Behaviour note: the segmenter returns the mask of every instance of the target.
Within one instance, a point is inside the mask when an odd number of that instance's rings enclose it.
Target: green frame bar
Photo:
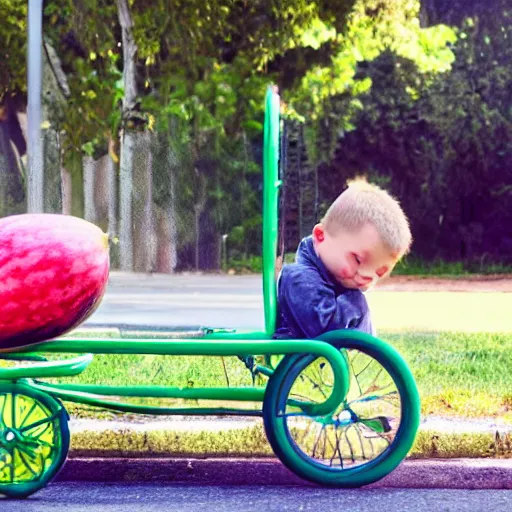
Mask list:
[[[280,97],[271,85],[267,90],[265,101],[264,144],[263,161],[263,233],[262,246],[263,274],[263,295],[265,322],[265,330],[268,336],[272,336],[275,330],[277,311],[276,265],[278,236],[278,206],[279,190],[282,184],[279,178],[280,116]]]
[[[149,406],[105,400],[88,393],[77,391],[70,391],[65,389],[65,385],[59,386],[36,381],[26,381],[33,388],[63,400],[121,412],[126,412],[140,414],[163,415],[218,415],[241,416],[262,416],[261,409],[255,410],[236,408],[229,408],[219,407],[215,408],[201,407],[188,407],[184,408],[168,407],[161,407]],[[135,386],[132,390],[137,391]],[[229,391],[228,387],[225,391]]]
[[[30,366],[9,368],[0,368],[0,380],[6,380],[10,381],[23,378],[34,378],[42,376],[47,377],[58,377],[78,375],[84,371],[93,360],[92,354],[86,354],[78,357],[62,361],[53,361],[39,362]]]
[[[78,393],[84,393],[92,395],[134,397],[171,398],[213,400],[226,400],[239,401],[262,402],[266,388],[264,387],[226,387],[198,388],[155,386],[113,386],[89,384],[50,384],[44,383],[46,387],[58,392],[62,390]]]
[[[314,415],[325,415],[334,410],[347,393],[349,385],[345,362],[340,352],[329,344],[319,340],[277,340],[239,339],[244,333],[234,333],[227,339],[162,339],[154,340],[132,339],[74,339],[60,340],[42,343],[37,346],[38,352],[57,353],[131,354],[208,356],[280,355],[304,353],[326,358],[333,369],[334,383],[332,394],[325,402],[308,406],[308,413]],[[67,400],[134,412],[149,411],[141,406],[124,405],[116,402],[111,403],[78,391],[64,391],[64,387],[58,388],[49,386],[46,390],[52,394]],[[17,378],[37,377],[42,378],[54,375],[56,364],[69,365],[68,360],[35,364],[36,369],[29,372],[30,367],[15,369]],[[196,398],[210,399],[212,392],[209,388],[199,388],[194,391]],[[166,410],[160,413],[151,408],[153,414],[195,414],[190,410]],[[239,391],[232,394],[230,388],[225,388],[225,394],[221,399],[234,401]],[[12,379],[12,369],[0,369],[0,379]],[[213,413],[207,409],[201,409],[204,414],[231,414],[226,411]],[[227,337],[226,333],[219,333],[213,337]],[[127,387],[128,396],[132,396],[130,389],[136,389]],[[90,356],[81,356],[87,359],[90,363]],[[262,333],[253,333],[253,336],[258,336]],[[150,387],[144,387],[144,391],[148,391]],[[218,387],[214,394],[220,392]],[[46,384],[37,384],[38,387]]]

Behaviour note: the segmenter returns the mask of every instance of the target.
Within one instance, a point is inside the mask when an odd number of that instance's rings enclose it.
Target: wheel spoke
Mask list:
[[[15,467],[14,466],[15,462],[14,457],[14,449],[11,447],[9,451],[9,453],[11,457],[10,471],[11,477],[11,482],[12,484],[15,480],[15,476],[14,471]]]
[[[0,420],[2,427],[2,428],[6,428],[7,426],[5,422],[5,412],[7,404],[7,395],[2,395],[4,396],[4,400],[2,406],[2,408],[0,412]]]
[[[38,426],[37,428],[43,427],[44,426],[38,433],[34,432],[34,434],[29,434],[29,438],[35,441],[39,441],[42,436],[47,433],[48,430],[52,427],[53,427],[53,422],[46,422],[46,423]]]
[[[319,433],[316,438],[315,442],[313,446],[313,452],[312,454],[314,458],[316,451],[316,450],[323,431],[325,427],[323,424],[322,426]]]
[[[354,451],[351,443],[349,438],[348,437],[348,431],[350,427],[344,430],[344,436],[348,446],[350,450],[350,454],[352,462],[354,463],[355,461],[354,455]]]
[[[36,402],[34,402],[22,421],[20,425],[20,429],[21,428],[25,425],[25,423],[31,415],[34,410],[38,407],[38,403]]]
[[[19,432],[24,433],[38,427],[42,425],[47,424],[53,423],[60,413],[60,411],[58,411],[51,416],[37,421],[32,424],[29,425],[19,429]]]
[[[31,455],[25,451],[21,450],[21,447],[18,447],[17,450],[20,458],[23,462],[26,468],[31,472],[34,477],[37,477],[38,475],[33,469],[30,464],[29,461],[27,461],[25,457],[25,453],[27,453],[27,455]]]
[[[15,428],[16,428],[16,408],[15,410],[16,396],[18,396],[14,393],[13,393],[11,401],[11,417],[12,427]]]
[[[363,460],[367,460],[363,439],[361,432],[361,428],[360,428],[359,424],[353,424],[353,427],[357,435],[361,449],[361,453],[362,457]]]
[[[341,451],[340,444],[342,443],[342,439],[340,437],[340,433],[338,429],[335,429],[336,445],[336,449],[339,457],[341,470],[344,466],[343,460],[343,456]]]

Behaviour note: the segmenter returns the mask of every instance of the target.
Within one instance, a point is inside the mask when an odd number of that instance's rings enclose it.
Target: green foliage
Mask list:
[[[26,68],[25,64],[27,48],[27,26],[28,4],[25,0],[0,0],[0,18],[1,22],[0,37],[0,46],[3,57],[0,60],[0,105],[6,94],[12,96],[18,94],[22,94],[26,92]]]
[[[320,34],[321,40],[334,40],[332,56],[326,65],[314,67],[304,75],[297,90],[291,90],[285,95],[289,102],[288,108],[303,113],[307,112],[309,119],[324,119],[330,111],[330,99],[334,96],[346,94],[353,98],[346,105],[341,124],[344,129],[354,128],[352,120],[362,106],[357,97],[370,89],[371,83],[370,79],[356,76],[358,63],[371,61],[385,51],[391,51],[403,57],[413,60],[421,73],[437,73],[449,70],[455,57],[446,44],[455,42],[456,37],[454,31],[449,27],[442,25],[426,28],[420,28],[418,16],[420,1],[402,0],[389,0],[385,2],[378,0],[358,0],[349,17],[346,31],[335,35],[326,28]]]
[[[119,106],[123,96],[122,73],[119,68],[120,50],[115,32],[117,28],[116,16],[117,12],[115,3],[99,0],[89,0],[85,2],[77,3],[70,0],[55,0],[46,3],[44,11],[44,28],[45,36],[57,50],[62,66],[65,71],[71,93],[60,116],[52,120],[55,128],[61,130],[64,136],[65,160],[72,160],[71,152],[83,153],[97,158],[107,152],[108,141],[116,136],[121,120]]]
[[[420,63],[399,55],[398,51],[387,50],[371,62],[359,67],[358,77],[372,80],[371,90],[357,96],[358,112],[349,111],[354,99],[348,94],[335,96],[329,102],[330,114],[328,130],[316,130],[316,141],[323,140],[326,149],[321,157],[330,158],[336,146],[334,158],[321,177],[322,198],[328,203],[349,178],[362,174],[386,187],[400,199],[411,220],[415,241],[414,254],[431,262],[439,259],[465,261],[465,268],[482,269],[499,262],[510,266],[512,194],[509,186],[512,161],[512,119],[510,87],[512,76],[510,71],[512,26],[510,9],[503,8],[501,15],[467,19],[458,30],[460,37],[449,49],[455,57],[450,70],[440,73],[437,67],[426,73]],[[352,126],[346,124],[347,111]],[[446,53],[440,52],[441,63]]]
[[[261,256],[253,256],[255,255],[244,258],[237,257],[229,258],[227,265],[227,270],[234,270],[237,274],[256,273],[262,273],[262,260]]]
[[[283,109],[286,116],[307,122],[306,131],[310,159],[329,162],[342,134],[343,150],[336,155],[329,172],[321,174],[320,199],[325,205],[348,177],[362,172],[387,186],[401,198],[412,217],[419,254],[426,258],[493,259],[487,245],[497,243],[499,223],[510,225],[511,188],[503,169],[510,168],[510,13],[505,0],[493,0],[504,16],[487,17],[480,7],[456,0],[446,9],[439,9],[438,0],[422,1],[423,19],[430,20],[430,26],[420,26],[420,0],[281,0],[241,2],[226,0],[151,0],[145,3],[129,1],[137,50],[137,128],[157,131],[158,172],[154,177],[155,202],[162,207],[175,200],[181,246],[195,242],[191,225],[201,207],[201,226],[208,226],[212,239],[228,233],[239,257],[259,252],[258,243],[261,143],[264,91],[269,82],[278,82],[284,102]],[[45,3],[44,34],[56,49],[72,91],[64,111],[53,113],[52,125],[61,130],[66,166],[82,153],[97,157],[106,151],[108,140],[118,140],[123,94],[123,62],[117,4],[106,0],[52,0]],[[25,95],[26,1],[0,0],[0,45],[9,51],[0,64],[1,95]],[[482,227],[491,226],[491,241],[483,236]],[[509,245],[495,250],[510,255]],[[172,198],[171,187],[180,192]]]

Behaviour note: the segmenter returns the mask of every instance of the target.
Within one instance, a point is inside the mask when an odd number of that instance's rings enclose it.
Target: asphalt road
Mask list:
[[[134,326],[185,327],[210,327],[255,330],[261,330],[264,324],[261,275],[236,276],[199,274],[153,275],[112,272],[106,294],[99,308],[86,322],[85,326],[121,324]],[[397,287],[389,283],[383,283],[367,296],[377,329],[394,329],[399,328],[428,331],[434,330],[512,332],[512,316],[502,313],[510,309],[512,302],[512,293],[492,292],[492,282],[485,292],[476,290],[472,293],[456,292],[427,288],[430,292],[419,294],[410,290],[396,293]],[[446,305],[450,303],[450,315],[446,314]],[[432,318],[438,319],[433,326]],[[485,310],[485,318],[480,314]]]
[[[399,489],[350,490],[318,489],[309,487],[253,486],[211,486],[163,485],[68,483],[53,484],[26,500],[18,501],[0,499],[0,510],[7,512],[132,512],[191,512],[200,511],[217,512],[240,511],[246,512],[259,511],[332,511],[369,512],[394,510],[404,512],[449,512],[481,511],[506,512],[512,511],[512,491],[500,490],[495,491]]]
[[[150,325],[166,327],[201,326],[261,330],[264,324],[263,311],[262,286],[260,276],[190,275],[157,275],[125,274],[113,273],[104,298],[99,308],[84,325],[107,324]]]

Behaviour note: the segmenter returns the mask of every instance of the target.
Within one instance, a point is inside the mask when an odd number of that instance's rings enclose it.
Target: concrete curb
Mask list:
[[[277,460],[272,458],[248,459],[233,458],[229,459],[213,458],[208,459],[190,458],[157,458],[133,459],[113,458],[109,459],[95,458],[70,458],[55,481],[123,482],[210,485],[297,485],[317,486],[297,477],[286,468]],[[428,489],[434,488],[455,489],[512,489],[512,460],[494,459],[418,459],[404,461],[396,470],[378,482],[370,485],[365,488],[405,488]]]

